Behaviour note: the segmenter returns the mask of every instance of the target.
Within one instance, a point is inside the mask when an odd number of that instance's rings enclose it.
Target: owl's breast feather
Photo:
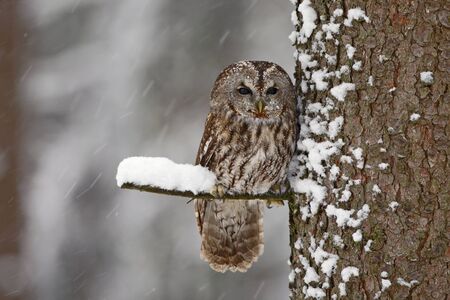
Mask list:
[[[281,128],[256,123],[255,128],[248,128],[251,130],[250,141],[241,145],[223,145],[222,150],[219,155],[222,158],[215,171],[219,183],[226,187],[230,193],[236,193],[259,194],[266,193],[274,185],[285,179],[288,165],[292,156],[292,145],[294,142],[292,137],[287,137],[283,141],[279,141],[280,138]],[[283,123],[278,126],[282,127]]]

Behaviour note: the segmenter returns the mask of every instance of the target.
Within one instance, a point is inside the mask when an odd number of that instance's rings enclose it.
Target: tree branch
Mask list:
[[[157,187],[146,185],[141,186],[129,183],[125,183],[120,187],[123,189],[132,189],[141,191],[167,195],[184,197],[191,198],[211,199],[215,199],[216,197],[208,193],[195,194],[189,191],[184,191],[170,190],[162,189]],[[231,200],[250,200],[254,199],[263,200],[289,200],[293,199],[294,193],[290,191],[280,194],[272,193],[258,194],[260,195],[241,194],[238,195],[234,194],[227,194],[223,196],[224,199]]]

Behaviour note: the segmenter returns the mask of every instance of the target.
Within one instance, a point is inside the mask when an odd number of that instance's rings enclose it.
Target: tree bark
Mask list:
[[[295,42],[297,51],[308,51],[319,64],[310,71],[328,68],[328,72],[339,70],[343,66],[349,66],[350,73],[328,78],[329,88],[344,82],[355,83],[356,91],[349,91],[344,101],[336,101],[329,90],[302,92],[302,80],[312,84],[298,59],[296,70],[296,85],[301,98],[303,119],[325,116],[305,110],[308,104],[318,102],[325,105],[327,96],[334,101],[335,109],[330,112],[330,121],[338,116],[344,116],[344,124],[338,137],[344,142],[339,154],[331,157],[327,165],[336,164],[340,169],[340,175],[336,181],[329,180],[329,168],[324,179],[310,170],[304,176],[318,180],[327,190],[327,198],[316,214],[308,218],[302,218],[301,208],[309,201],[303,194],[296,202],[289,202],[290,216],[291,275],[290,280],[291,299],[305,299],[308,288],[319,288],[325,293],[321,299],[345,298],[350,299],[443,299],[449,296],[449,190],[448,179],[450,172],[448,156],[450,147],[448,139],[450,129],[448,116],[450,109],[448,86],[450,48],[449,43],[449,4],[445,1],[323,1],[313,0],[311,6],[317,13],[316,27],[306,43]],[[335,19],[341,23],[348,15],[349,9],[360,7],[371,21],[354,20],[351,27],[341,25],[339,34],[330,40],[323,39],[328,54],[337,56],[335,65],[326,60],[324,53],[314,52],[315,34],[322,30],[322,25],[329,23],[335,9],[343,8],[343,16]],[[365,205],[370,206],[370,213],[359,227],[338,227],[336,218],[325,212],[330,204],[347,210],[354,209],[355,213]],[[317,247],[338,258],[337,265],[331,276],[327,277],[321,269],[322,265],[313,259]],[[342,269],[351,266],[357,267],[359,276],[351,276],[346,283],[341,273]],[[354,184],[350,186],[351,198],[347,201],[338,201],[340,193],[352,179]],[[305,260],[320,277],[312,282],[306,278]],[[432,84],[421,81],[420,72],[431,71],[433,75]],[[358,165],[351,149],[362,148],[362,165]],[[353,45],[357,50],[351,60],[347,53],[346,44]],[[298,33],[303,25],[302,13],[296,12],[300,22],[295,28]],[[353,163],[342,162],[340,155],[352,156]],[[360,71],[351,68],[357,60],[363,62]],[[310,135],[317,142],[326,140],[324,135]],[[359,228],[362,234],[361,242],[353,235]],[[340,283],[346,286],[346,294],[340,291]],[[342,243],[332,240],[336,236],[342,237]]]

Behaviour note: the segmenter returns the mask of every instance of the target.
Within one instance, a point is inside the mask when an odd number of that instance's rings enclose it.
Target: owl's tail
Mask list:
[[[264,206],[262,201],[258,200],[245,201],[237,200],[217,200],[206,202],[201,231],[202,240],[200,257],[208,263],[214,271],[223,272],[229,270],[233,272],[237,271],[246,272],[262,253],[264,248],[263,237],[263,212]]]

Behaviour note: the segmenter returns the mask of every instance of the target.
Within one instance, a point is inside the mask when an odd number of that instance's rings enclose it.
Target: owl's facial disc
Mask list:
[[[236,92],[231,98],[236,100],[230,103],[238,114],[244,117],[260,119],[271,119],[279,116],[282,110],[282,105],[278,99],[277,95],[279,90],[272,81],[269,86],[263,85],[258,86],[247,80],[243,81],[235,88]]]
[[[272,63],[261,61],[242,61],[226,67],[216,80],[215,85],[211,94],[211,110],[220,114],[233,114],[238,116],[249,122],[257,120],[267,122],[278,122],[285,114],[295,108],[295,91],[289,77],[283,69],[277,65]]]

